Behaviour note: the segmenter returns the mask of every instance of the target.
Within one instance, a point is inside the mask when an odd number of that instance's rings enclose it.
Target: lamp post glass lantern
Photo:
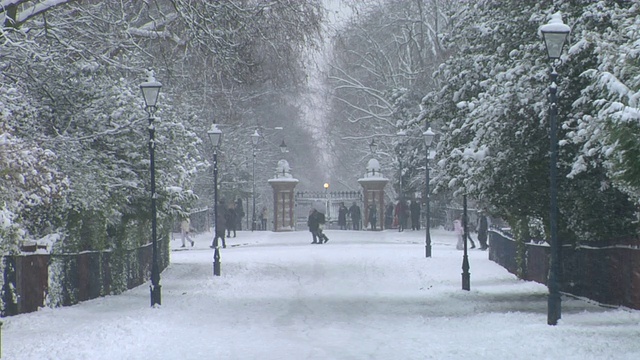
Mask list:
[[[217,126],[217,124],[213,124],[207,133],[213,146],[214,152],[213,156],[214,176],[214,224],[215,228],[214,235],[214,241],[212,245],[214,249],[214,253],[213,270],[214,276],[220,276],[221,269],[220,262],[220,254],[218,238],[219,229],[218,228],[218,186],[217,182],[218,174],[218,169],[217,152],[221,144],[222,136],[222,131]]]
[[[540,33],[543,38],[547,52],[547,56],[551,63],[550,85],[549,89],[550,97],[549,117],[550,141],[550,259],[548,308],[548,325],[556,325],[561,316],[561,302],[559,278],[560,266],[560,245],[558,237],[557,220],[558,213],[557,198],[557,178],[558,174],[557,165],[558,148],[557,131],[557,87],[556,83],[557,77],[556,64],[561,62],[560,58],[566,41],[572,29],[563,23],[561,13],[552,14],[549,23],[540,27]]]
[[[372,139],[369,145],[370,150],[371,154],[376,154],[378,145],[377,144],[375,141],[375,139]]]
[[[251,136],[252,146],[252,154],[253,158],[252,169],[252,226],[251,230],[254,231],[256,228],[256,213],[255,209],[256,205],[255,192],[255,176],[256,154],[256,148],[258,144],[260,137],[260,133],[259,135],[257,128]]]
[[[425,257],[431,257],[432,251],[430,232],[430,179],[429,166],[430,148],[433,141],[435,135],[430,126],[423,134],[425,145],[426,150],[425,159],[425,193],[426,199],[425,203],[426,221],[425,228],[426,232],[425,245]]]
[[[157,101],[162,84],[155,79],[153,71],[149,70],[147,73],[148,79],[140,85],[145,103],[145,109],[148,115],[149,144],[148,145],[150,157],[151,207],[152,237],[152,260],[151,275],[150,298],[151,306],[157,305],[161,305],[161,295],[160,274],[158,262],[157,235],[157,217],[155,167],[155,137],[154,114],[157,109]]]

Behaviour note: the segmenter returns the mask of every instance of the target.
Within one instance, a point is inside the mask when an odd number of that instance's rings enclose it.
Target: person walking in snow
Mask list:
[[[353,202],[352,206],[349,208],[349,212],[352,222],[352,229],[355,230],[360,230],[361,228],[361,224],[362,218],[361,211],[360,207],[355,203],[357,202]]]
[[[459,219],[454,220],[454,230],[458,236],[458,241],[456,245],[456,249],[459,250],[463,250],[464,248],[464,231],[463,224],[461,218],[457,218]],[[474,242],[472,238],[468,234],[468,240],[470,241],[471,245],[471,249],[474,249],[476,247]]]
[[[347,228],[347,217],[348,209],[344,204],[344,202],[340,202],[340,203],[338,211],[338,224],[341,230],[346,230]]]
[[[419,202],[414,199],[415,200],[412,200],[409,208],[411,216],[411,224],[412,230],[420,230],[420,220],[421,208]]]
[[[408,210],[404,199],[400,199],[397,204],[395,209],[397,218],[398,218],[398,228],[401,233],[406,227],[407,223],[407,214]]]
[[[378,230],[376,229],[377,217],[377,210],[375,202],[374,202],[369,206],[368,213],[368,220],[373,231]]]
[[[237,219],[236,206],[237,205],[232,202],[232,204],[231,202],[225,212],[226,230],[226,234],[227,238],[231,238],[231,232],[233,232],[233,237],[236,237]]]
[[[182,220],[181,225],[182,244],[181,247],[184,248],[186,247],[186,241],[188,241],[191,243],[191,247],[195,246],[194,245],[194,241],[191,239],[190,234],[190,219],[187,217]]]
[[[326,243],[329,239],[322,231],[323,224],[325,223],[325,218],[324,214],[318,211],[315,208],[310,211],[307,224],[312,235],[312,244],[321,244]]]
[[[260,231],[261,230],[263,230],[263,231],[267,229],[267,216],[268,216],[266,207],[263,207],[259,216],[261,227]]]
[[[221,239],[223,248],[226,248],[225,236],[226,226],[226,216],[225,203],[222,199],[217,206],[217,210],[218,214],[216,214],[215,223],[214,239],[210,247],[215,249],[218,245],[218,240]]]
[[[456,233],[457,237],[456,249],[459,250],[463,250],[464,248],[464,231],[461,220],[458,218],[453,221],[454,232]]]
[[[390,229],[393,227],[394,207],[392,203],[389,203],[386,207],[384,215],[384,228],[386,229]]]
[[[488,247],[487,241],[488,239],[488,220],[486,212],[486,209],[482,209],[479,213],[478,226],[478,240],[480,244],[480,250],[486,250]]]
[[[243,230],[242,229],[242,221],[245,216],[243,205],[241,198],[238,198],[235,203],[234,211],[235,213],[235,228],[233,228],[238,230],[239,231]],[[235,236],[235,231],[234,233],[234,238]]]

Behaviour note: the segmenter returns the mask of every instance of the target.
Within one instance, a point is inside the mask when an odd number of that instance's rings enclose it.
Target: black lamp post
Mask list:
[[[217,235],[219,231],[218,226],[218,186],[217,182],[218,172],[217,152],[220,146],[222,137],[222,131],[214,123],[208,132],[207,132],[214,149],[213,165],[214,167],[214,222],[215,226],[214,237],[214,255],[213,270],[214,276],[220,276],[220,247]]]
[[[404,140],[408,134],[403,130],[397,131],[397,135],[399,138],[398,152],[399,168],[399,196],[401,202],[404,198],[403,189],[403,167],[404,145]],[[403,230],[401,225],[398,230]]]
[[[557,154],[558,150],[557,131],[557,88],[556,81],[557,77],[556,66],[561,63],[560,57],[571,28],[563,23],[561,13],[553,14],[549,23],[540,27],[540,32],[544,40],[548,56],[551,63],[551,84],[549,88],[550,98],[549,120],[550,126],[550,243],[551,247],[550,258],[550,269],[548,283],[549,292],[548,303],[548,325],[556,325],[561,316],[561,303],[559,279],[560,263],[560,245],[557,232],[557,218],[558,214],[557,199]]]
[[[426,222],[425,226],[426,230],[425,249],[425,255],[427,258],[431,257],[432,250],[430,232],[430,181],[429,164],[430,148],[433,141],[435,135],[430,127],[423,133],[426,150],[425,163],[425,172],[426,180],[425,178],[426,196]]]
[[[155,132],[154,119],[153,115],[157,109],[157,103],[158,97],[162,84],[154,79],[154,71],[147,71],[148,79],[140,85],[145,103],[145,109],[148,114],[149,125],[148,127],[150,138],[148,145],[150,156],[151,197],[152,244],[152,257],[151,280],[150,292],[151,306],[157,305],[161,305],[161,296],[160,275],[158,263],[157,236],[157,219],[155,171],[155,160],[154,156],[155,142]]]
[[[256,148],[260,138],[257,128],[251,136],[253,154],[252,175],[252,231],[256,230],[256,217],[255,204],[256,206],[255,197],[255,174],[256,152]]]
[[[328,182],[324,182],[323,186],[325,190],[326,200],[326,214],[325,214],[327,218],[326,219],[328,222],[330,219],[330,208],[331,204],[330,200],[329,187],[330,186]]]
[[[464,250],[462,268],[463,271],[462,276],[462,289],[469,291],[470,289],[470,276],[469,269],[470,269],[468,257],[468,236],[469,238],[468,229],[467,202],[467,196],[465,193],[463,196],[463,228],[464,246],[463,248]]]
[[[287,145],[286,144],[284,140],[282,140],[282,142],[280,146],[281,153],[287,153],[288,151]]]

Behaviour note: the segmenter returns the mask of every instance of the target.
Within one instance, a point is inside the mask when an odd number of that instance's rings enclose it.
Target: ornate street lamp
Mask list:
[[[148,114],[149,127],[148,127],[150,139],[148,144],[150,156],[151,197],[152,244],[152,258],[151,279],[150,294],[152,306],[161,304],[161,296],[160,275],[158,263],[157,236],[157,210],[156,203],[155,162],[154,156],[155,142],[155,132],[154,119],[153,115],[157,109],[157,101],[162,84],[155,79],[153,70],[147,70],[148,79],[140,85],[145,103],[145,109]]]
[[[260,133],[259,135],[257,128],[251,136],[253,154],[252,179],[252,231],[256,230],[256,219],[255,204],[256,206],[255,197],[255,174],[256,152],[256,148],[260,138]]]
[[[426,222],[425,226],[426,230],[425,251],[426,258],[431,257],[432,247],[431,248],[430,226],[430,179],[429,166],[430,148],[433,141],[435,135],[430,126],[423,134],[425,145],[426,150],[425,163],[425,172],[426,180],[425,178],[426,194]]]
[[[281,151],[281,153],[287,153],[288,151],[287,145],[286,144],[283,138],[281,145],[279,146]]]
[[[550,128],[550,243],[551,247],[550,256],[550,269],[548,283],[549,292],[548,303],[548,325],[556,325],[561,316],[561,301],[559,280],[560,262],[560,245],[557,232],[557,218],[558,214],[557,199],[557,158],[558,154],[557,127],[557,88],[556,81],[557,77],[556,66],[562,62],[560,58],[565,43],[572,29],[563,23],[561,13],[553,14],[548,24],[541,26],[539,30],[543,38],[551,66],[551,84],[549,88],[550,98],[549,118]]]
[[[207,133],[213,146],[214,150],[213,164],[214,168],[214,221],[215,227],[213,248],[214,246],[214,255],[213,270],[214,276],[220,276],[220,248],[217,235],[218,233],[218,186],[217,182],[218,178],[218,168],[217,153],[221,144],[222,132],[217,126],[217,124],[213,124]]]

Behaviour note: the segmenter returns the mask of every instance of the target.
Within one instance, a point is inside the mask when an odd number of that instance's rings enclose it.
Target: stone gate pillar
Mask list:
[[[363,187],[364,201],[363,218],[364,228],[370,228],[369,217],[369,211],[370,205],[375,205],[377,212],[376,230],[384,230],[384,212],[385,208],[384,203],[384,189],[389,180],[385,178],[380,171],[380,163],[375,159],[369,160],[364,178],[358,179],[358,183]]]
[[[290,166],[286,160],[280,160],[277,165],[275,177],[268,180],[273,190],[274,201],[273,216],[273,231],[277,232],[286,231],[291,231],[295,230],[294,196],[294,190],[299,180],[294,178],[291,174]]]

